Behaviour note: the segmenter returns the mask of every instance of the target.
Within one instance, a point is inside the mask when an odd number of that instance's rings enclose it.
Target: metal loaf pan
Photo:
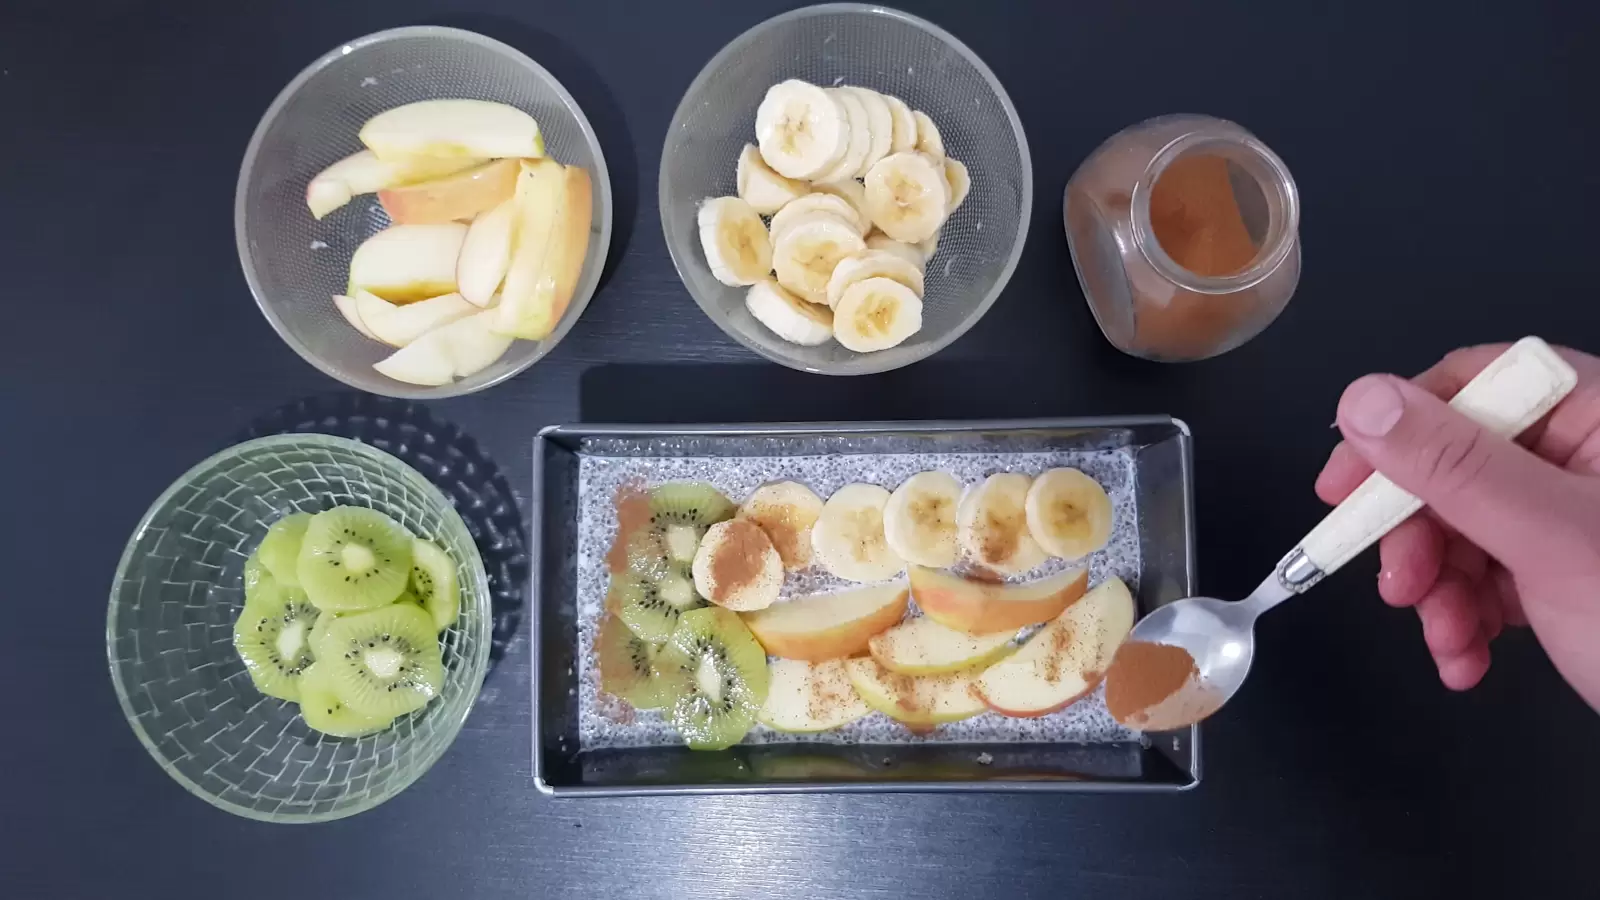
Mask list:
[[[578,738],[578,674],[587,661],[577,659],[577,517],[581,456],[727,457],[905,453],[993,453],[1132,448],[1141,564],[1137,594],[1140,613],[1195,593],[1191,436],[1185,423],[1162,415],[1137,417],[960,422],[951,421],[677,426],[578,425],[546,427],[535,438],[532,519],[533,774],[539,790],[560,795],[613,795],[861,791],[1179,791],[1198,785],[1202,773],[1199,727],[1121,743],[751,744],[711,753],[671,747],[582,750]]]

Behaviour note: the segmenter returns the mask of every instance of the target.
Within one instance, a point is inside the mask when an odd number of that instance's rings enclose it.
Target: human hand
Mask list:
[[[1530,625],[1560,673],[1594,707],[1600,710],[1600,359],[1567,349],[1558,351],[1578,373],[1578,386],[1555,410],[1513,443],[1476,425],[1445,402],[1508,347],[1497,345],[1457,350],[1411,382],[1389,375],[1371,375],[1353,382],[1340,400],[1337,423],[1344,436],[1316,481],[1317,494],[1328,504],[1338,504],[1376,469],[1428,505],[1380,540],[1379,593],[1389,605],[1417,609],[1426,642],[1446,687],[1462,691],[1479,683],[1490,665],[1490,643],[1506,625]]]

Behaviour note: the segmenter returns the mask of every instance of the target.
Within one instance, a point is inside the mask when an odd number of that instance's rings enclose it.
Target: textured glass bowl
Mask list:
[[[465,30],[429,26],[392,29],[347,42],[315,61],[286,86],[266,111],[245,152],[235,196],[235,240],[247,283],[264,315],[289,346],[320,370],[354,388],[399,398],[428,399],[468,394],[509,379],[547,354],[574,326],[598,285],[612,233],[611,189],[605,161],[596,134],[573,98],[549,72],[510,46]],[[359,335],[341,316],[330,298],[346,291],[350,258],[361,242],[390,224],[375,195],[362,195],[318,222],[307,209],[304,192],[310,179],[331,163],[362,149],[357,132],[376,113],[410,102],[441,98],[482,99],[506,103],[531,113],[540,125],[551,158],[588,169],[593,183],[592,225],[586,260],[572,300],[552,334],[542,341],[516,341],[496,363],[471,376],[440,387],[418,387],[389,379],[371,368],[393,350]]]
[[[1004,289],[1022,253],[1031,213],[1033,191],[1031,161],[1022,125],[1008,96],[989,68],[963,43],[933,24],[900,11],[862,4],[829,4],[799,9],[765,21],[731,41],[703,68],[684,96],[669,126],[660,167],[659,208],[666,240],[678,272],[697,304],[729,335],[766,358],[803,371],[840,375],[866,374],[899,368],[930,356],[961,336],[983,316]],[[900,346],[873,353],[855,353],[834,342],[810,348],[784,342],[754,319],[744,307],[745,288],[727,287],[712,277],[699,241],[695,209],[704,198],[736,194],[736,160],[744,143],[755,143],[754,114],[768,87],[790,77],[825,86],[847,83],[893,94],[929,114],[939,127],[948,155],[966,163],[973,184],[967,200],[943,226],[934,257],[928,262],[922,329]]]
[[[482,561],[462,519],[434,485],[395,458],[355,441],[321,435],[284,435],[241,443],[198,464],[161,495],[142,519],[124,551],[111,592],[107,624],[107,645],[112,681],[124,712],[138,737],[161,766],[189,791],[221,808],[246,817],[275,822],[313,822],[340,818],[374,807],[415,781],[441,756],[458,733],[482,685],[490,647],[490,595]],[[355,739],[328,737],[306,727],[294,704],[258,693],[232,645],[232,625],[243,604],[242,570],[245,561],[275,519],[295,511],[315,512],[340,504],[366,506],[387,513],[419,536],[437,542],[457,561],[461,598],[461,619],[441,637],[446,678],[439,698],[380,733]]]

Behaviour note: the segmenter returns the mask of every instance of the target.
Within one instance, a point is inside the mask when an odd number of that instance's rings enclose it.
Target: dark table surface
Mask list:
[[[1368,370],[1416,371],[1456,345],[1534,334],[1600,351],[1591,261],[1600,188],[1593,159],[1592,5],[1345,2],[904,3],[954,32],[991,65],[1019,108],[1032,150],[1038,194],[1028,248],[1005,296],[976,328],[933,360],[887,375],[839,381],[782,370],[747,353],[697,311],[669,264],[656,213],[656,167],[668,117],[696,71],[727,39],[784,7],[782,0],[557,3],[304,0],[251,3],[0,4],[0,249],[7,337],[0,388],[5,595],[13,620],[0,634],[7,714],[0,745],[0,894],[9,897],[671,897],[1254,897],[1593,896],[1600,719],[1565,688],[1528,634],[1502,638],[1487,682],[1464,696],[1439,687],[1414,618],[1378,602],[1369,557],[1263,623],[1257,673],[1238,701],[1206,725],[1207,780],[1196,792],[1172,796],[814,796],[551,801],[530,780],[529,660],[524,627],[448,755],[416,784],[380,808],[331,825],[287,828],[238,819],[190,797],[149,759],[121,717],[106,673],[102,619],[118,552],[146,505],[179,473],[275,406],[340,387],[300,360],[260,317],[239,272],[230,224],[237,165],[259,114],[295,71],[341,40],[397,24],[451,24],[483,31],[527,51],[563,80],[597,127],[615,180],[617,235],[608,279],[566,342],[535,368],[484,394],[430,405],[478,437],[527,500],[531,434],[555,422],[1004,417],[1164,412],[1186,418],[1196,434],[1200,583],[1217,596],[1244,595],[1321,512],[1310,485],[1336,435],[1328,427],[1341,386]],[[1073,277],[1061,230],[1059,195],[1075,164],[1118,127],[1173,110],[1206,112],[1244,122],[1286,159],[1302,187],[1305,276],[1293,305],[1263,337],[1222,359],[1176,368],[1122,358],[1097,333]]]

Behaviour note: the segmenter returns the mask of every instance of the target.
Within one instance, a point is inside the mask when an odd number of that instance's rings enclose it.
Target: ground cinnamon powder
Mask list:
[[[635,532],[649,525],[652,515],[648,493],[640,485],[622,484],[613,496],[618,523],[617,534],[606,556],[606,564],[610,573],[619,574],[628,571],[628,546],[630,539]]]
[[[713,596],[707,598],[719,603],[743,586],[755,580],[763,572],[767,554],[772,548],[772,543],[764,531],[755,523],[742,519],[734,519],[724,523],[724,543],[710,560],[710,574]]]
[[[1115,654],[1106,678],[1106,702],[1111,715],[1119,722],[1138,727],[1149,711],[1171,697],[1198,675],[1195,659],[1184,648],[1165,644],[1131,641],[1123,644]]]

